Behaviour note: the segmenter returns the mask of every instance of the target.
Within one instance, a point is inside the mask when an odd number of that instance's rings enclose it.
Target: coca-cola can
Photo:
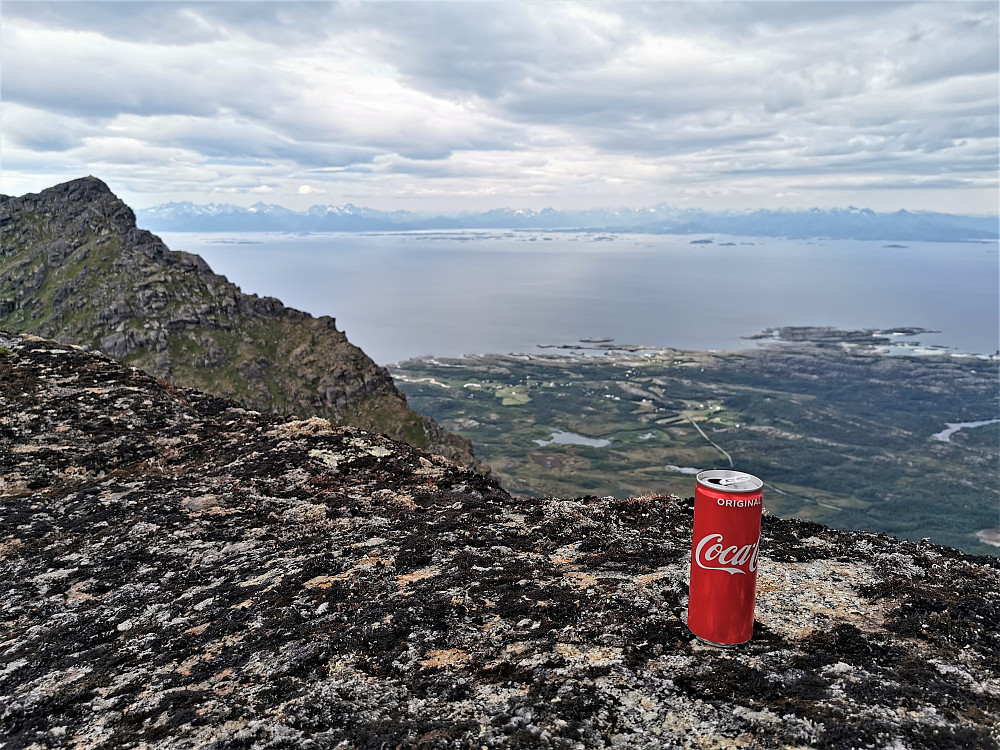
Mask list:
[[[730,646],[746,642],[752,638],[762,510],[762,481],[754,476],[734,470],[708,470],[697,474],[687,626],[699,639],[715,645]]]

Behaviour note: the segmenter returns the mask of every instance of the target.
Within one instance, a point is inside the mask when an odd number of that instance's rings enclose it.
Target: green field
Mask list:
[[[990,419],[997,415],[997,362],[967,357],[895,357],[834,345],[795,344],[725,353],[662,350],[587,356],[485,356],[451,360],[415,359],[391,368],[413,407],[472,440],[480,457],[510,492],[536,496],[637,495],[651,492],[693,495],[693,470],[734,466],[765,479],[765,507],[779,515],[812,519],[836,527],[880,531],[912,539],[926,538],[975,553],[997,555],[1000,549],[977,540],[975,531],[1000,527],[1000,477],[997,472],[1000,429],[996,424],[956,432],[949,443],[933,438],[950,423]]]

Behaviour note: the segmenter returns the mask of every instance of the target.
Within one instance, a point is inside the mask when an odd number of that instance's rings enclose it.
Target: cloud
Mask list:
[[[142,117],[129,114],[116,117],[108,127],[121,134],[144,139],[159,145],[188,149],[219,163],[267,164],[279,161],[308,164],[321,167],[340,166],[369,161],[380,152],[376,148],[339,143],[336,139],[323,139],[321,134],[311,134],[307,137],[297,137],[297,133],[289,131],[280,121],[252,120],[241,118],[188,116],[173,115],[169,116]]]
[[[208,43],[243,36],[276,44],[307,44],[325,36],[339,12],[335,3],[277,1],[273,2],[189,2],[136,0],[99,2],[16,0],[4,2],[4,17],[29,21],[39,26],[76,32],[89,30],[111,40],[170,46],[185,46]]]
[[[307,184],[299,186],[297,193],[300,195],[304,195],[325,194],[326,191]]]
[[[83,145],[85,136],[96,134],[99,130],[95,126],[74,118],[20,105],[13,102],[5,102],[3,116],[3,135],[7,144],[38,152],[64,152]]]
[[[194,45],[179,53],[175,47],[142,45],[129,40],[103,38],[95,33],[43,28],[31,24],[14,28],[5,36],[4,97],[8,102],[108,126],[165,145],[192,149],[210,158],[284,159],[314,166],[336,166],[369,161],[378,153],[389,151],[417,158],[444,158],[456,148],[498,147],[511,128],[451,102],[404,88],[390,76],[344,58],[339,39],[329,42],[326,49],[291,52],[242,38]]]
[[[378,56],[393,66],[408,85],[434,95],[457,99],[476,98],[495,99],[523,81],[546,76],[557,76],[573,70],[599,68],[634,33],[623,26],[615,10],[598,4],[561,3],[555,4],[519,3],[430,3],[362,3],[356,21],[379,31],[374,40]]]
[[[82,118],[110,118],[119,114],[215,116],[228,113],[243,117],[266,118],[270,110],[294,97],[294,88],[266,62],[267,57],[246,55],[246,50],[226,43],[203,45],[179,51],[173,47],[145,44],[130,40],[111,40],[92,32],[75,32],[7,22],[4,34],[4,100]]]
[[[931,186],[996,184],[998,15],[995,3],[468,3],[126,2],[45,3],[13,1],[2,4],[5,172],[10,170],[9,152],[32,174],[53,168],[58,153],[65,169],[121,174],[138,190],[156,190],[156,179],[175,180],[187,190],[259,190],[268,185],[275,200],[297,198],[302,184],[333,195],[361,194],[377,199],[439,195],[553,199],[576,203],[733,195],[774,196],[776,180],[794,177],[820,185],[845,172],[860,184]]]

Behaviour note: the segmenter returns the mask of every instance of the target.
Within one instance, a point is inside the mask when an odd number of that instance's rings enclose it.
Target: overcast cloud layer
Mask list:
[[[102,178],[122,197],[139,208],[171,200],[280,203],[292,208],[349,202],[384,209],[576,208],[667,203],[712,209],[838,206],[996,213],[998,191],[998,13],[996,3],[535,3],[353,2],[349,3],[5,2],[2,6],[2,192],[16,195],[89,173]]]

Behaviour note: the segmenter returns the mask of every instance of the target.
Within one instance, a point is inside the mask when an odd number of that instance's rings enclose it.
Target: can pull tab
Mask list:
[[[711,481],[722,486],[727,486],[744,482],[752,481],[754,479],[747,475],[737,475],[737,476],[721,478],[714,478],[708,481]]]

